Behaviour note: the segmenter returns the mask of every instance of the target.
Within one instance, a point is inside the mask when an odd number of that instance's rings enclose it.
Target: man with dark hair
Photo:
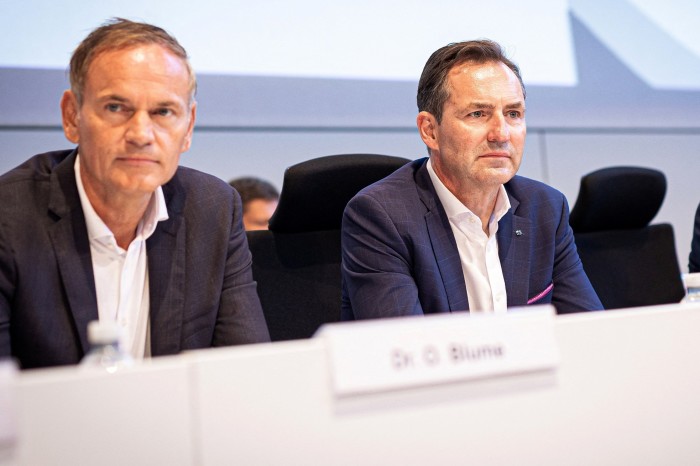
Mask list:
[[[526,133],[525,114],[525,92],[518,67],[504,56],[500,46],[490,40],[453,43],[434,52],[427,62],[419,82],[417,127],[430,156],[408,164],[388,177],[363,190],[349,202],[344,214],[342,232],[343,320],[457,311],[486,312],[506,312],[508,307],[552,302],[559,313],[603,309],[582,267],[568,222],[568,205],[563,194],[539,182],[516,176],[522,157]]]
[[[275,187],[267,181],[256,177],[241,177],[230,181],[229,184],[240,194],[243,205],[243,224],[245,229],[249,231],[256,230],[267,230],[269,222],[277,206],[279,198],[279,193]]]
[[[116,18],[95,30],[76,48],[70,63],[71,89],[64,92],[61,103],[64,134],[78,148],[40,154],[0,177],[0,329],[0,357],[14,356],[24,369],[78,363],[88,349],[87,326],[91,320],[115,321],[124,329],[124,348],[136,358],[170,354],[189,349],[270,341],[251,271],[251,258],[241,220],[241,203],[237,194],[222,180],[178,165],[180,155],[189,149],[196,115],[195,77],[184,49],[166,31],[151,25]]]

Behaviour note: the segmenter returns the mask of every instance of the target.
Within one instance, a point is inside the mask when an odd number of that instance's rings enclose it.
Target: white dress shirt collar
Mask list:
[[[432,166],[431,160],[428,158],[427,167],[430,177],[439,199],[449,219],[453,221],[467,213],[474,215],[444,184],[437,175]],[[489,222],[489,231],[495,233],[497,226],[498,221],[507,213],[511,206],[507,193],[504,186],[500,185],[494,209]],[[495,223],[496,225],[495,229],[490,227]]]

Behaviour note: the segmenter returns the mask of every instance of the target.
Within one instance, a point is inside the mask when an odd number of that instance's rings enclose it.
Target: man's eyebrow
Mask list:
[[[98,98],[99,102],[109,102],[130,103],[129,99],[124,97],[117,94],[108,94]],[[173,100],[163,100],[155,103],[154,106],[155,108],[170,107],[179,107],[181,104],[177,100],[171,99]]]
[[[494,109],[495,105],[487,103],[479,102],[471,102],[468,106],[467,108],[488,109]]]
[[[154,106],[156,107],[165,107],[180,106],[180,105],[177,101],[173,100],[166,100],[158,102]]]
[[[108,94],[99,98],[100,101],[111,101],[124,102],[128,102],[128,99],[116,94]]]
[[[489,109],[495,109],[496,106],[493,104],[481,102],[470,102],[465,108]],[[524,108],[524,103],[521,101],[510,103],[504,106],[505,109]]]

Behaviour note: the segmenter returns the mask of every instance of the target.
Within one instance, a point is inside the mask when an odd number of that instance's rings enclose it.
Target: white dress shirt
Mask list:
[[[99,320],[117,321],[123,329],[122,347],[138,360],[150,356],[149,310],[150,306],[147,261],[146,241],[154,232],[158,221],[169,219],[162,188],[158,187],[151,199],[144,215],[137,227],[136,236],[126,250],[118,246],[114,235],[94,210],[86,194],[80,174],[80,157],[78,153],[74,169],[82,208],[85,217],[90,246],[96,292]]]
[[[447,188],[437,176],[429,159],[427,169],[440,201],[447,214],[457,245],[467,290],[468,301],[471,312],[505,312],[507,308],[507,297],[505,283],[498,252],[498,245],[496,235],[498,228],[498,222],[511,207],[504,185],[500,186],[494,210],[489,221],[489,236],[484,233],[480,218],[460,202]]]

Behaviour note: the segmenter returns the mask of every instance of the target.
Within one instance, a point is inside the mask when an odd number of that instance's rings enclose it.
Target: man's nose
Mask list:
[[[138,111],[133,114],[128,123],[128,127],[126,133],[126,137],[128,142],[138,146],[144,146],[150,144],[153,140],[154,135],[153,130],[153,123],[150,114],[144,111]]]
[[[500,143],[507,142],[509,138],[509,128],[506,120],[504,116],[499,114],[495,114],[492,120],[491,125],[489,129],[488,140],[491,142],[496,142]]]

